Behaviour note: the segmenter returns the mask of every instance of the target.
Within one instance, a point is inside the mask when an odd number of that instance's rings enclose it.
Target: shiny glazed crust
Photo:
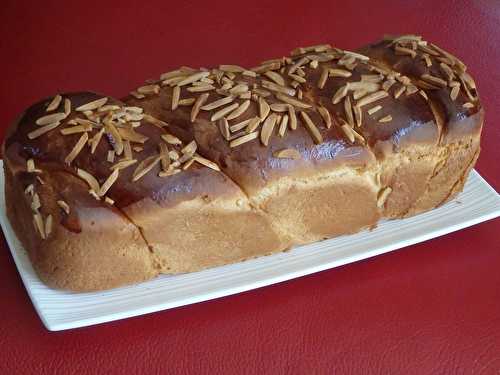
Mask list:
[[[8,216],[41,279],[53,287],[78,291],[101,290],[147,280],[161,273],[190,272],[282,251],[298,245],[374,227],[380,218],[402,218],[439,206],[460,191],[479,154],[480,134],[484,116],[473,81],[462,62],[444,50],[413,35],[388,38],[352,53],[325,45],[295,49],[290,57],[267,61],[252,69],[226,64],[210,70],[186,68],[163,74],[159,81],[149,82],[121,101],[93,93],[66,93],[35,103],[12,124],[3,146]]]

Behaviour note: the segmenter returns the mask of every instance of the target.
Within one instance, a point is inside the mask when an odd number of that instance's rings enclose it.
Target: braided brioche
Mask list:
[[[101,290],[150,279],[160,273],[190,272],[286,250],[290,247],[374,227],[379,219],[407,217],[440,205],[460,191],[478,156],[483,114],[474,82],[460,59],[415,35],[405,35],[386,39],[353,52],[322,45],[296,49],[287,57],[267,61],[250,70],[233,64],[211,69],[182,68],[161,75],[159,80],[148,82],[120,100],[88,92],[66,93],[35,103],[13,123],[3,144],[7,213],[17,235],[23,243],[40,278],[53,287],[78,291]]]

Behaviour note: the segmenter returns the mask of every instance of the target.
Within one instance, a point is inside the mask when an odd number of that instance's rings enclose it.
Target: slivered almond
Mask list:
[[[347,78],[352,76],[352,72],[342,69],[329,69],[328,72],[330,77],[340,77]]]
[[[107,96],[99,99],[92,101],[80,106],[75,109],[76,111],[81,112],[98,109],[99,108],[104,105],[105,105],[108,100]]]
[[[362,123],[362,112],[360,107],[356,105],[352,107],[353,109],[353,111],[356,122],[357,127],[361,127]]]
[[[463,108],[470,109],[470,108],[474,108],[474,104],[470,102],[467,102],[463,104]]]
[[[176,86],[173,88],[172,95],[172,100],[171,107],[172,111],[176,110],[178,106],[178,104],[180,97],[181,88],[180,86]]]
[[[28,138],[31,139],[35,139],[48,132],[56,128],[60,125],[60,122],[59,121],[54,123],[46,125],[36,129],[33,131],[28,133]]]
[[[141,99],[145,98],[145,95],[141,94],[136,91],[131,91],[129,94],[132,96],[137,99]]]
[[[210,74],[210,72],[201,71],[203,72],[199,72],[192,74],[178,82],[177,83],[178,86],[182,86],[190,84],[201,79],[209,76]]]
[[[107,160],[109,163],[113,163],[115,158],[115,151],[113,150],[109,150],[107,154]]]
[[[124,152],[123,150],[124,159],[128,159],[128,160],[132,159],[132,153],[131,144],[129,140],[125,140],[124,143]]]
[[[347,121],[351,127],[354,127],[354,120],[352,104],[349,96],[346,96],[344,100],[344,110],[346,115]]]
[[[236,147],[253,140],[259,137],[259,132],[257,131],[250,133],[243,136],[230,141],[229,146],[232,148]]]
[[[397,99],[403,94],[406,89],[406,86],[401,85],[403,86],[397,87],[399,88],[395,90],[394,94],[394,98]]]
[[[117,128],[122,140],[125,140],[136,143],[145,143],[148,139],[149,138],[143,135],[144,134],[139,133],[134,130],[130,128]]]
[[[329,71],[328,69],[324,67],[319,78],[318,83],[317,85],[319,89],[323,89],[325,85],[329,75]]]
[[[428,97],[424,90],[419,90],[419,94],[426,100],[428,100]]]
[[[324,107],[320,105],[317,109],[324,122],[326,127],[329,129],[332,125],[332,121],[331,116],[328,110]]]
[[[231,137],[230,132],[228,122],[226,118],[221,118],[218,122],[218,126],[221,133],[226,140],[227,140]]]
[[[220,65],[218,69],[224,72],[237,73],[239,73],[247,70],[242,67],[237,65],[225,64],[227,65]]]
[[[284,150],[280,150],[273,153],[274,158],[292,159],[296,160],[301,158],[301,155],[299,151],[295,149],[282,149]]]
[[[351,143],[354,143],[355,139],[352,129],[348,124],[344,123],[341,127],[341,128],[345,135]]]
[[[92,130],[92,125],[88,124],[84,124],[86,125],[79,125],[73,126],[66,128],[60,130],[60,133],[64,135],[76,134],[77,133],[87,132]]]
[[[24,192],[26,195],[30,195],[33,196],[34,192],[34,186],[33,184],[29,184],[25,189]]]
[[[170,158],[168,154],[168,148],[166,144],[162,142],[160,142],[159,145],[161,160],[160,159],[162,169],[163,171],[167,171],[170,165]]]
[[[291,66],[288,73],[291,74],[293,74],[297,69],[303,65],[307,64],[309,62],[309,58],[306,56],[300,59],[294,64]]]
[[[273,71],[268,71],[263,74],[277,84],[281,86],[285,86],[285,81],[281,75],[280,74]]]
[[[389,90],[396,81],[392,79],[391,79],[384,81],[384,83],[382,85],[382,89],[386,91],[390,91]]]
[[[457,98],[460,91],[460,86],[453,86],[450,92],[450,97],[453,101]]]
[[[193,123],[198,115],[201,108],[209,97],[209,93],[204,93],[197,98],[192,108],[190,117],[190,121]]]
[[[288,124],[288,118],[289,120],[288,114],[285,114],[282,118],[280,124],[278,133],[280,137],[284,137],[285,135]]]
[[[166,143],[174,145],[178,145],[182,144],[182,141],[178,138],[170,134],[162,134],[161,137]]]
[[[35,165],[34,160],[32,159],[28,159],[27,162],[27,172],[30,173],[39,173],[43,172],[41,170],[36,168]]]
[[[133,176],[132,181],[135,182],[137,181],[149,172],[154,168],[156,164],[160,162],[161,157],[156,155],[153,155],[141,161],[133,173]]]
[[[382,106],[381,105],[377,105],[373,107],[368,110],[367,113],[370,115],[372,115],[381,109],[382,109]]]
[[[117,155],[121,155],[121,154],[123,150],[123,142],[120,134],[115,126],[109,119],[105,119],[104,124],[105,122],[105,131],[112,140],[112,147],[114,148],[115,152]]]
[[[294,107],[290,105],[288,109],[288,112],[290,120],[290,129],[292,130],[296,130],[297,128],[297,119],[295,109]]]
[[[304,122],[306,127],[310,134],[316,144],[319,144],[323,142],[323,139],[321,134],[316,126],[306,112],[302,111],[301,110],[300,115]]]
[[[33,216],[33,220],[35,228],[42,239],[45,239],[46,238],[44,225],[42,216],[41,215],[39,212],[35,212]]]
[[[358,101],[356,105],[360,107],[370,104],[374,102],[382,99],[388,96],[389,94],[385,91],[381,90],[370,94],[362,98]]]
[[[187,91],[192,92],[204,92],[211,91],[216,89],[215,86],[209,84],[205,84],[203,85],[187,87]]]
[[[399,55],[408,55],[414,58],[416,57],[416,53],[414,50],[404,47],[397,45],[395,47],[396,54]]]
[[[59,122],[65,119],[68,116],[64,113],[54,113],[52,114],[46,115],[41,117],[36,120],[36,124],[42,126],[42,125],[46,125],[54,123]]]
[[[270,138],[272,134],[278,118],[276,114],[273,113],[267,117],[264,122],[262,128],[260,136],[261,142],[266,146],[268,145]]]
[[[193,105],[196,99],[194,98],[188,98],[184,99],[180,99],[178,103],[179,106],[188,106]]]
[[[71,112],[71,103],[70,99],[66,98],[64,100],[64,112],[67,118]]]
[[[392,191],[392,188],[390,187],[386,187],[379,192],[377,200],[377,206],[381,209],[384,205],[388,197]]]
[[[257,116],[251,119],[250,120],[246,128],[246,133],[248,133],[248,134],[253,132],[257,129],[261,122],[261,119]]]
[[[181,153],[184,154],[191,154],[191,155],[195,153],[197,149],[197,146],[196,141],[193,140],[181,149]]]
[[[439,87],[445,87],[447,86],[447,82],[444,80],[438,77],[428,74],[423,74],[420,78],[423,80]]]
[[[125,159],[127,160],[122,160],[118,162],[110,167],[111,170],[119,170],[124,169],[138,162],[137,161],[136,159]]]
[[[94,191],[99,191],[100,189],[99,183],[95,177],[86,171],[82,169],[78,168],[77,171],[77,175],[87,182],[90,188]]]
[[[274,103],[270,105],[271,110],[275,112],[287,112],[288,110],[289,105],[288,104],[278,103]]]
[[[379,123],[384,123],[393,121],[392,120],[392,116],[390,115],[388,115],[378,120]]]
[[[201,109],[207,111],[215,109],[230,103],[234,101],[234,97],[232,96],[229,96],[222,98],[210,103],[205,105],[201,107]]]
[[[180,69],[172,71],[171,71],[161,74],[160,79],[161,81],[175,77],[184,76],[186,76],[188,73]]]
[[[249,107],[250,105],[250,100],[247,100],[243,102],[242,101],[241,105],[232,112],[227,116],[227,120],[231,120],[236,118],[243,114]]]
[[[57,94],[52,100],[49,104],[46,109],[46,112],[50,112],[56,110],[59,106],[62,100],[62,99],[61,95]]]
[[[91,154],[95,154],[94,153],[101,139],[104,132],[104,128],[102,128],[92,137],[91,142]]]
[[[259,98],[259,115],[262,122],[268,115],[270,111],[270,107],[266,100],[264,98],[260,97]]]
[[[201,155],[195,155],[193,158],[193,160],[205,166],[217,171],[220,171],[220,168],[216,163],[205,158],[200,156]]]
[[[119,175],[119,169],[114,169],[112,172],[105,181],[98,192],[98,194],[100,197],[104,196],[111,187],[115,182],[117,179]]]
[[[35,212],[41,207],[40,198],[39,200],[39,195],[36,193],[34,193],[32,198],[31,209]]]
[[[265,88],[272,91],[288,95],[293,96],[296,94],[296,90],[292,88],[286,86],[282,86],[270,81],[263,80],[261,84]]]
[[[210,119],[212,121],[216,121],[222,118],[233,111],[239,107],[239,105],[238,103],[234,103],[232,104],[219,110],[212,115]]]
[[[70,208],[68,204],[64,201],[62,200],[58,200],[57,203],[60,208],[68,215],[70,214]]]
[[[88,139],[88,133],[86,132],[82,134],[82,135],[75,145],[71,151],[66,157],[65,159],[65,163],[69,165],[78,155],[87,143]]]
[[[290,104],[296,107],[301,108],[308,109],[306,108],[311,108],[312,106],[308,104],[289,96],[279,93],[275,94],[276,98],[288,104]]]
[[[338,89],[335,93],[332,99],[332,103],[335,104],[337,104],[347,95],[348,91],[348,85],[346,84]]]
[[[248,85],[243,83],[235,86],[230,89],[229,92],[231,95],[235,95],[235,96],[246,92],[249,90]]]
[[[248,119],[246,120],[245,120],[230,126],[229,129],[231,133],[232,133],[236,132],[245,128],[252,119]]]
[[[114,205],[115,201],[112,199],[108,197],[105,197],[104,201],[109,204],[112,205]]]

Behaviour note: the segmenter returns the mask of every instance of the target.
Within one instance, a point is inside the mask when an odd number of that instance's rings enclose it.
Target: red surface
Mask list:
[[[0,374],[148,373],[169,374],[468,374],[500,374],[500,223],[499,219],[383,256],[251,292],[132,319],[72,331],[49,333],[41,324],[24,289],[4,240],[0,240]],[[0,119],[2,137],[7,124],[32,101],[59,91],[90,89],[119,97],[145,80],[179,65],[208,66],[222,62],[252,65],[263,59],[285,54],[295,46],[326,42],[351,49],[389,33],[419,33],[462,57],[475,77],[487,112],[482,152],[477,169],[496,189],[500,191],[500,115],[498,98],[500,53],[500,2],[493,0],[348,2],[319,1],[296,4],[275,1],[264,4],[253,2],[210,2],[171,4],[167,1],[117,2],[37,2],[4,0],[0,9],[1,60]]]

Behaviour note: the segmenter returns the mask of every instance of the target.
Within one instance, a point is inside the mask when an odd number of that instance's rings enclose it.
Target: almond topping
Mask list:
[[[69,165],[78,155],[87,143],[88,139],[88,133],[84,132],[78,141],[73,148],[71,152],[67,155],[65,159],[65,163]]]
[[[181,88],[180,86],[176,86],[173,88],[172,95],[172,100],[171,107],[172,111],[176,110],[178,106],[178,104],[180,97]]]
[[[207,111],[215,109],[230,103],[233,102],[234,98],[233,96],[228,96],[210,103],[201,107],[201,109]]]
[[[377,200],[377,206],[381,209],[384,205],[388,197],[392,191],[392,188],[390,187],[386,187],[379,192]]]
[[[118,162],[110,167],[111,170],[119,170],[127,168],[132,165],[133,165],[138,162],[137,161],[136,159],[125,159],[127,160],[122,160]]]
[[[217,171],[220,171],[220,167],[215,163],[209,160],[198,155],[193,156],[193,160],[205,166]]]
[[[250,105],[250,100],[246,100],[237,108],[227,116],[227,120],[231,120],[236,118],[243,114],[249,107]]]
[[[282,94],[280,93],[275,94],[276,98],[288,104],[290,104],[296,107],[307,109],[307,108],[311,108],[311,105],[308,104],[294,98],[287,95]]]
[[[46,112],[48,112],[56,110],[59,106],[62,100],[61,94],[60,96],[59,94],[55,96],[49,104],[46,109]]]
[[[62,120],[66,118],[66,114],[64,113],[55,113],[47,115],[46,115],[37,119],[36,122],[37,125],[46,125],[51,124],[62,121]]]
[[[100,188],[99,184],[97,180],[94,176],[82,169],[78,168],[77,171],[77,175],[87,182],[87,183],[91,189],[92,190],[96,192],[100,190]]]
[[[102,98],[98,99],[85,104],[76,108],[75,110],[79,112],[81,112],[98,109],[99,108],[105,104],[108,100],[107,96]]]
[[[210,120],[212,121],[216,121],[220,119],[228,114],[240,106],[239,105],[238,103],[234,103],[230,105],[224,108],[223,108],[216,112],[212,115]]]
[[[350,71],[342,69],[329,69],[329,76],[334,77],[340,77],[347,78],[352,76],[352,74]]]
[[[285,149],[277,151],[272,155],[276,158],[291,159],[297,160],[296,159],[301,159],[301,155],[299,151],[295,149]]]
[[[178,138],[170,134],[162,134],[161,137],[166,143],[174,145],[178,145],[182,144],[182,141]]]
[[[332,125],[332,120],[329,111],[324,107],[320,105],[317,109],[325,124],[325,126],[329,129]]]
[[[266,100],[264,98],[260,97],[259,98],[259,112],[260,120],[262,121],[267,118],[268,115],[270,111],[270,107]]]
[[[356,105],[359,107],[370,104],[386,97],[389,95],[386,91],[381,90],[374,93],[372,93],[362,98],[358,101]]]
[[[196,120],[196,118],[198,115],[201,108],[209,97],[209,93],[204,93],[197,98],[192,108],[191,113],[190,119],[192,123]]]
[[[114,169],[113,171],[108,177],[103,184],[98,192],[98,194],[100,197],[104,196],[111,187],[115,182],[117,179],[119,175],[119,169]]]
[[[272,134],[277,121],[277,115],[273,113],[267,117],[263,124],[260,136],[261,142],[266,146],[268,146],[269,141]]]
[[[381,105],[377,105],[373,107],[368,110],[367,113],[370,115],[372,115],[381,109],[382,109],[382,106]]]
[[[340,87],[335,93],[332,99],[332,103],[334,104],[338,104],[347,94],[348,92],[348,85],[343,85],[345,86]]]
[[[182,86],[190,84],[201,79],[209,76],[211,72],[207,72],[203,71],[201,72],[195,73],[183,79],[177,83],[178,86]]]
[[[296,130],[297,128],[297,120],[296,113],[294,107],[290,105],[288,109],[288,112],[290,120],[290,129],[292,130]]]
[[[103,128],[93,136],[91,140],[91,154],[95,154],[94,153],[101,139],[104,132],[104,128]]]
[[[40,127],[33,131],[28,133],[28,138],[31,139],[35,139],[48,132],[56,128],[60,125],[60,122],[59,121],[57,122]]]
[[[58,200],[57,203],[62,210],[63,210],[68,216],[70,212],[70,208],[69,206],[66,202],[62,200]]]
[[[259,132],[257,131],[250,133],[243,136],[230,141],[229,146],[232,148],[236,147],[253,140],[259,137]]]
[[[281,75],[280,74],[273,71],[268,71],[263,74],[277,84],[281,86],[285,86],[285,81]]]
[[[261,120],[260,118],[256,116],[257,117],[251,118],[249,122],[246,129],[246,133],[248,133],[248,134],[253,132],[257,129],[261,122]]]
[[[136,182],[137,181],[149,172],[154,168],[156,164],[160,162],[161,157],[156,155],[153,155],[141,161],[134,171],[132,181]]]
[[[301,110],[300,114],[304,122],[306,127],[310,134],[316,144],[319,144],[323,142],[323,139],[321,134],[316,126],[306,112],[302,111]]]
[[[288,123],[288,114],[285,114],[282,118],[280,124],[278,133],[280,137],[284,137],[285,135]]]
[[[393,121],[392,120],[392,116],[390,115],[388,115],[378,120],[379,123],[385,123]]]

